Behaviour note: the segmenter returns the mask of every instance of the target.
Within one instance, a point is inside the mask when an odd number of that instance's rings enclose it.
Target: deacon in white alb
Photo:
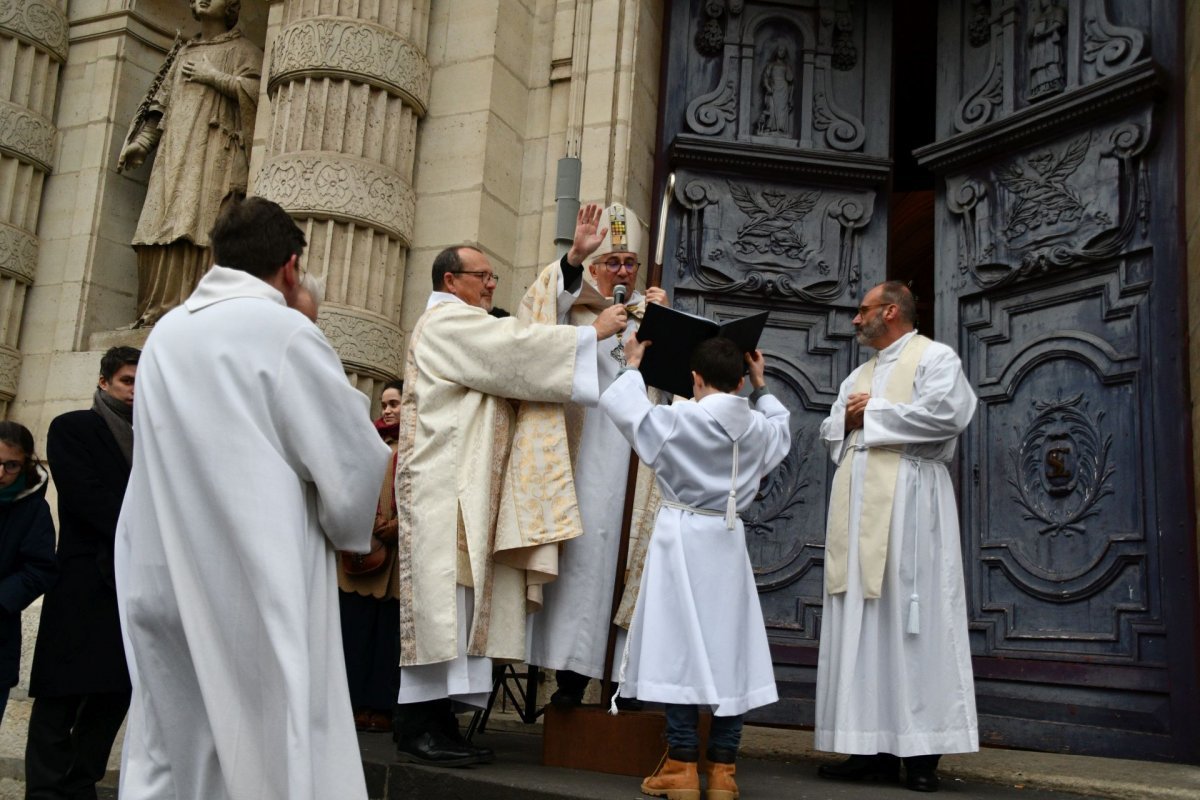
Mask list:
[[[390,454],[371,423],[367,398],[350,385],[337,356],[318,328],[294,308],[300,296],[299,258],[305,244],[302,232],[278,204],[255,197],[226,205],[213,230],[214,265],[183,305],[169,312],[153,329],[139,363],[133,467],[116,535],[116,583],[133,690],[122,759],[120,796],[127,800],[366,799],[364,776],[350,706],[342,654],[334,550],[368,551],[378,491]]]
[[[816,693],[815,747],[853,755],[847,761],[819,768],[822,777],[897,780],[902,757],[908,786],[919,791],[936,791],[938,755],[978,751],[978,737],[957,510],[947,465],[953,457],[957,438],[975,414],[976,398],[952,349],[916,334],[914,297],[902,282],[886,282],[868,291],[854,320],[859,342],[876,350],[876,356],[850,374],[819,433],[837,468],[831,493],[826,546],[824,602]]]
[[[635,515],[627,565],[628,585],[616,621],[610,615],[626,493],[631,449],[610,419],[597,408],[574,407],[568,412],[583,423],[567,427],[580,430],[574,463],[574,489],[578,503],[582,534],[563,543],[557,580],[544,586],[544,609],[530,617],[530,663],[555,670],[558,688],[551,699],[557,706],[578,706],[590,678],[601,678],[609,633],[615,623],[619,629],[614,653],[619,661],[633,607],[645,551],[656,508]],[[590,203],[579,211],[573,245],[561,260],[548,266],[528,291],[518,314],[534,321],[581,325],[589,324],[621,294],[629,316],[624,332],[598,342],[596,356],[600,392],[605,392],[625,363],[624,344],[637,330],[648,303],[668,304],[665,290],[651,286],[644,295],[635,288],[640,262],[642,225],[633,211],[617,203],[605,209]],[[639,496],[657,497],[651,472],[644,469],[639,477]],[[585,285],[582,274],[585,264],[596,286]],[[613,679],[620,664],[613,663]]]

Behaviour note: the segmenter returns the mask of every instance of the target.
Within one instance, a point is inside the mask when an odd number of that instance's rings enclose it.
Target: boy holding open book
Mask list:
[[[654,469],[664,499],[650,544],[623,664],[620,694],[666,704],[668,752],[659,768],[641,784],[643,793],[672,800],[699,800],[697,721],[699,706],[711,707],[714,715],[707,750],[709,800],[736,799],[735,765],[744,712],[778,700],[764,623],[738,512],[750,507],[761,479],[785,458],[790,445],[789,412],[766,390],[762,352],[746,353],[729,339],[716,337],[702,341],[691,353],[694,402],[677,402],[672,406],[651,405],[638,367],[650,342],[633,339],[624,347],[628,366],[601,397],[601,405],[644,463]],[[738,395],[747,363],[752,390],[749,400]]]

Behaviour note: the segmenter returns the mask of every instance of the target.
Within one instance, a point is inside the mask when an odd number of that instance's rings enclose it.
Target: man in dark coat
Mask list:
[[[64,413],[50,422],[46,451],[58,495],[60,533],[57,553],[60,565],[59,581],[45,596],[30,680],[30,695],[35,698],[30,718],[25,759],[27,800],[96,798],[95,785],[104,776],[111,749],[130,702],[131,687],[123,646],[113,574],[113,548],[116,527],[131,468],[133,435],[132,416],[135,377],[140,350],[129,347],[113,347],[101,359],[101,374],[91,409]]]

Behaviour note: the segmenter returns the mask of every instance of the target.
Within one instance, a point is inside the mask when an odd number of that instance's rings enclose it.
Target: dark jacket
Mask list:
[[[37,484],[24,490],[12,503],[0,503],[0,687],[13,687],[18,681],[21,650],[21,612],[50,586],[56,573],[54,529],[49,507],[45,499],[49,475],[39,468]]]
[[[118,615],[113,569],[113,553],[116,527],[131,468],[102,417],[91,409],[64,413],[51,422],[47,438],[47,458],[58,493],[59,529],[58,559],[61,576],[45,596],[31,674],[30,693],[34,697],[128,691],[130,687]]]

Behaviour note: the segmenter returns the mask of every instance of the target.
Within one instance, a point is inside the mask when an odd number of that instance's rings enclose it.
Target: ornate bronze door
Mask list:
[[[789,724],[810,724],[820,611],[826,497],[832,474],[828,457],[816,445],[818,427],[836,397],[840,382],[860,360],[851,326],[861,289],[885,278],[890,133],[891,3],[815,0],[788,3],[741,0],[692,0],[670,3],[661,149],[676,180],[668,218],[663,282],[679,308],[725,320],[767,308],[772,315],[762,341],[771,389],[791,408],[794,439],[790,457],[765,481],[759,502],[746,519],[747,539],[777,665],[781,702],[760,711],[755,718]]]
[[[1172,0],[1130,3],[1107,0],[941,0],[939,24],[938,141],[917,154],[939,176],[936,205],[938,339],[953,343],[980,398],[978,414],[961,443],[958,475],[981,736],[987,743],[1138,758],[1197,760],[1196,566],[1185,353],[1187,336],[1180,212],[1183,157],[1179,135],[1182,8]]]

